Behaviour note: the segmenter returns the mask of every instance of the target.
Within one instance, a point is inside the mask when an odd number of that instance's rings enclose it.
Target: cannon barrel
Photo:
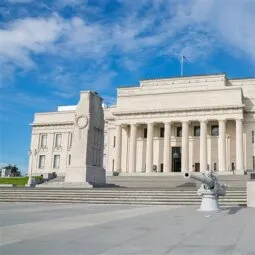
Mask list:
[[[210,177],[205,175],[201,175],[201,176],[194,174],[190,172],[185,172],[184,174],[184,178],[187,178],[196,180],[201,182],[205,184],[211,189],[215,188],[214,187],[214,182],[213,178]]]

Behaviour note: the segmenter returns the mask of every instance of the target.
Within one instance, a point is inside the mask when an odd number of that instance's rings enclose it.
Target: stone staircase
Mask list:
[[[157,175],[151,176],[107,176],[107,181],[108,185],[113,184],[111,185],[118,186],[128,188],[135,188],[135,189],[145,188],[154,189],[152,188],[160,189],[164,189],[187,186],[193,187],[200,186],[200,183],[197,183],[191,180],[185,180],[182,174],[176,176],[166,175],[159,173]],[[228,185],[228,187],[246,187],[246,183],[249,179],[249,175],[220,175],[219,178],[220,183]]]
[[[197,190],[196,183],[191,181],[187,182],[180,176],[148,176],[144,177],[140,176],[131,177],[123,176],[115,176],[113,177],[107,177],[108,188],[96,188],[92,189],[76,188],[54,188],[45,186],[40,188],[0,188],[0,202],[36,202],[59,203],[79,203],[102,204],[121,204],[144,205],[189,205],[200,206],[201,198],[196,194]],[[222,185],[225,182],[228,186],[226,196],[219,199],[221,207],[246,206],[247,201],[246,194],[246,186],[247,176],[223,176],[220,177]]]

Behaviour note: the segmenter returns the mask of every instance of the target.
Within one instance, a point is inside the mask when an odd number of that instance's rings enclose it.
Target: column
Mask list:
[[[193,160],[194,154],[194,139],[191,135],[189,138],[189,171],[193,171],[195,170],[193,166],[194,164]]]
[[[146,171],[147,173],[151,173],[153,169],[153,131],[154,123],[148,123],[147,126],[147,135],[146,152]]]
[[[136,124],[131,124],[130,141],[130,145],[129,162],[130,162],[129,167],[129,173],[134,173],[136,169],[136,151],[137,135],[137,128]]]
[[[171,170],[171,137],[171,124],[170,122],[166,122],[164,128],[164,154],[163,156],[164,160],[163,165],[164,163],[164,167],[163,171],[166,172],[170,172]]]
[[[203,121],[205,120],[201,121],[200,122],[200,171],[203,172],[207,170],[207,121]]]
[[[219,171],[225,171],[226,169],[226,124],[225,120],[219,120],[219,131],[218,148],[218,167]]]
[[[236,122],[236,171],[244,171],[244,167],[243,152],[243,124],[241,119],[237,119]]]
[[[181,162],[181,166],[182,172],[188,171],[189,170],[188,167],[189,162],[188,159],[189,148],[188,143],[189,145],[188,137],[188,133],[189,125],[188,121],[184,121],[183,123],[182,121],[182,146],[181,153],[182,151],[181,157],[182,155]]]
[[[207,163],[209,166],[209,170],[213,170],[212,161],[212,140],[210,135],[208,135],[207,140],[208,138],[207,143]]]
[[[117,125],[116,130],[116,149],[115,147],[116,158],[115,163],[116,161],[116,168],[115,168],[117,172],[121,172],[121,156],[122,134],[122,129],[121,125]]]

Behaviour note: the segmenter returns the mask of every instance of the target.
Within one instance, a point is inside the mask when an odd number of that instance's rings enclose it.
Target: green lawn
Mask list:
[[[27,184],[28,180],[29,177],[27,176],[25,177],[12,177],[0,178],[0,184],[14,184],[18,186],[25,186]],[[40,176],[34,176],[34,178],[39,179],[43,178]]]

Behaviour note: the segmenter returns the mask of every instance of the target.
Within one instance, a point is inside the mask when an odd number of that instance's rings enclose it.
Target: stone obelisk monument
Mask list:
[[[94,185],[105,185],[105,171],[103,167],[104,132],[104,117],[102,105],[102,98],[97,93],[90,91],[82,91],[80,95],[80,100],[77,106],[74,125],[72,150],[71,153],[72,157],[70,167],[66,169],[65,185],[91,187]]]

